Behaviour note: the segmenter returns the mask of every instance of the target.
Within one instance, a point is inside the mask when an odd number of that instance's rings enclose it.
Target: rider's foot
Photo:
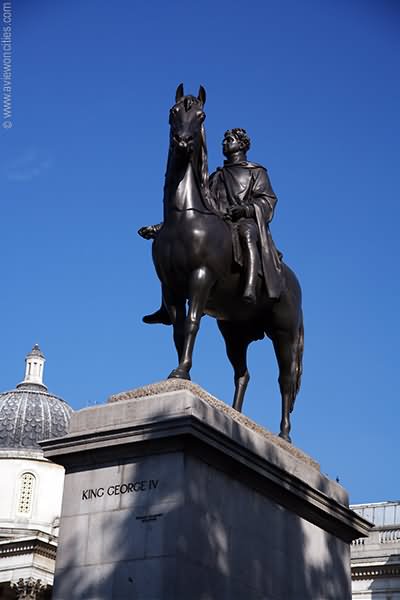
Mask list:
[[[256,296],[255,292],[250,290],[246,290],[243,296],[243,299],[246,303],[251,304],[255,304],[256,302]]]
[[[171,321],[168,313],[164,306],[161,306],[158,310],[151,314],[145,315],[142,319],[144,323],[149,324],[158,324],[171,325]]]

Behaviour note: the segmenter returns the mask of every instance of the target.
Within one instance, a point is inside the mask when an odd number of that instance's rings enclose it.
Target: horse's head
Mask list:
[[[180,84],[176,91],[175,105],[171,108],[169,121],[171,129],[171,143],[174,148],[183,153],[191,154],[199,141],[202,130],[202,124],[205,118],[203,110],[206,98],[206,93],[204,88],[200,85],[198,96],[196,97],[190,95],[186,96],[184,94],[183,84]]]

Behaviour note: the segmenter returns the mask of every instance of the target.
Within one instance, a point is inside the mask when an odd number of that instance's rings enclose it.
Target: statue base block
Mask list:
[[[321,475],[317,463],[295,448],[268,432],[190,382],[171,380],[112,397],[107,404],[81,410],[72,416],[70,435],[41,443],[47,458],[65,466],[66,474],[53,596],[53,600],[312,600],[351,600],[349,542],[368,533],[368,523],[349,510],[347,494],[342,487]]]

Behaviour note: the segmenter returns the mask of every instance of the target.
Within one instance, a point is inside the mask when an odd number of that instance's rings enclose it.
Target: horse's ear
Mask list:
[[[184,95],[184,87],[182,82],[181,84],[179,84],[176,90],[175,101],[175,102],[179,102],[182,98]]]
[[[198,100],[202,103],[203,107],[206,101],[206,93],[205,88],[201,85],[200,84],[198,95]]]

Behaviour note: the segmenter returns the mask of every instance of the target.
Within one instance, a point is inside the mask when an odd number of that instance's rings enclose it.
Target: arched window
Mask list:
[[[31,472],[26,472],[21,475],[20,480],[19,497],[17,507],[17,511],[19,514],[23,514],[27,515],[31,513],[32,507],[33,498],[35,483],[35,477]]]

